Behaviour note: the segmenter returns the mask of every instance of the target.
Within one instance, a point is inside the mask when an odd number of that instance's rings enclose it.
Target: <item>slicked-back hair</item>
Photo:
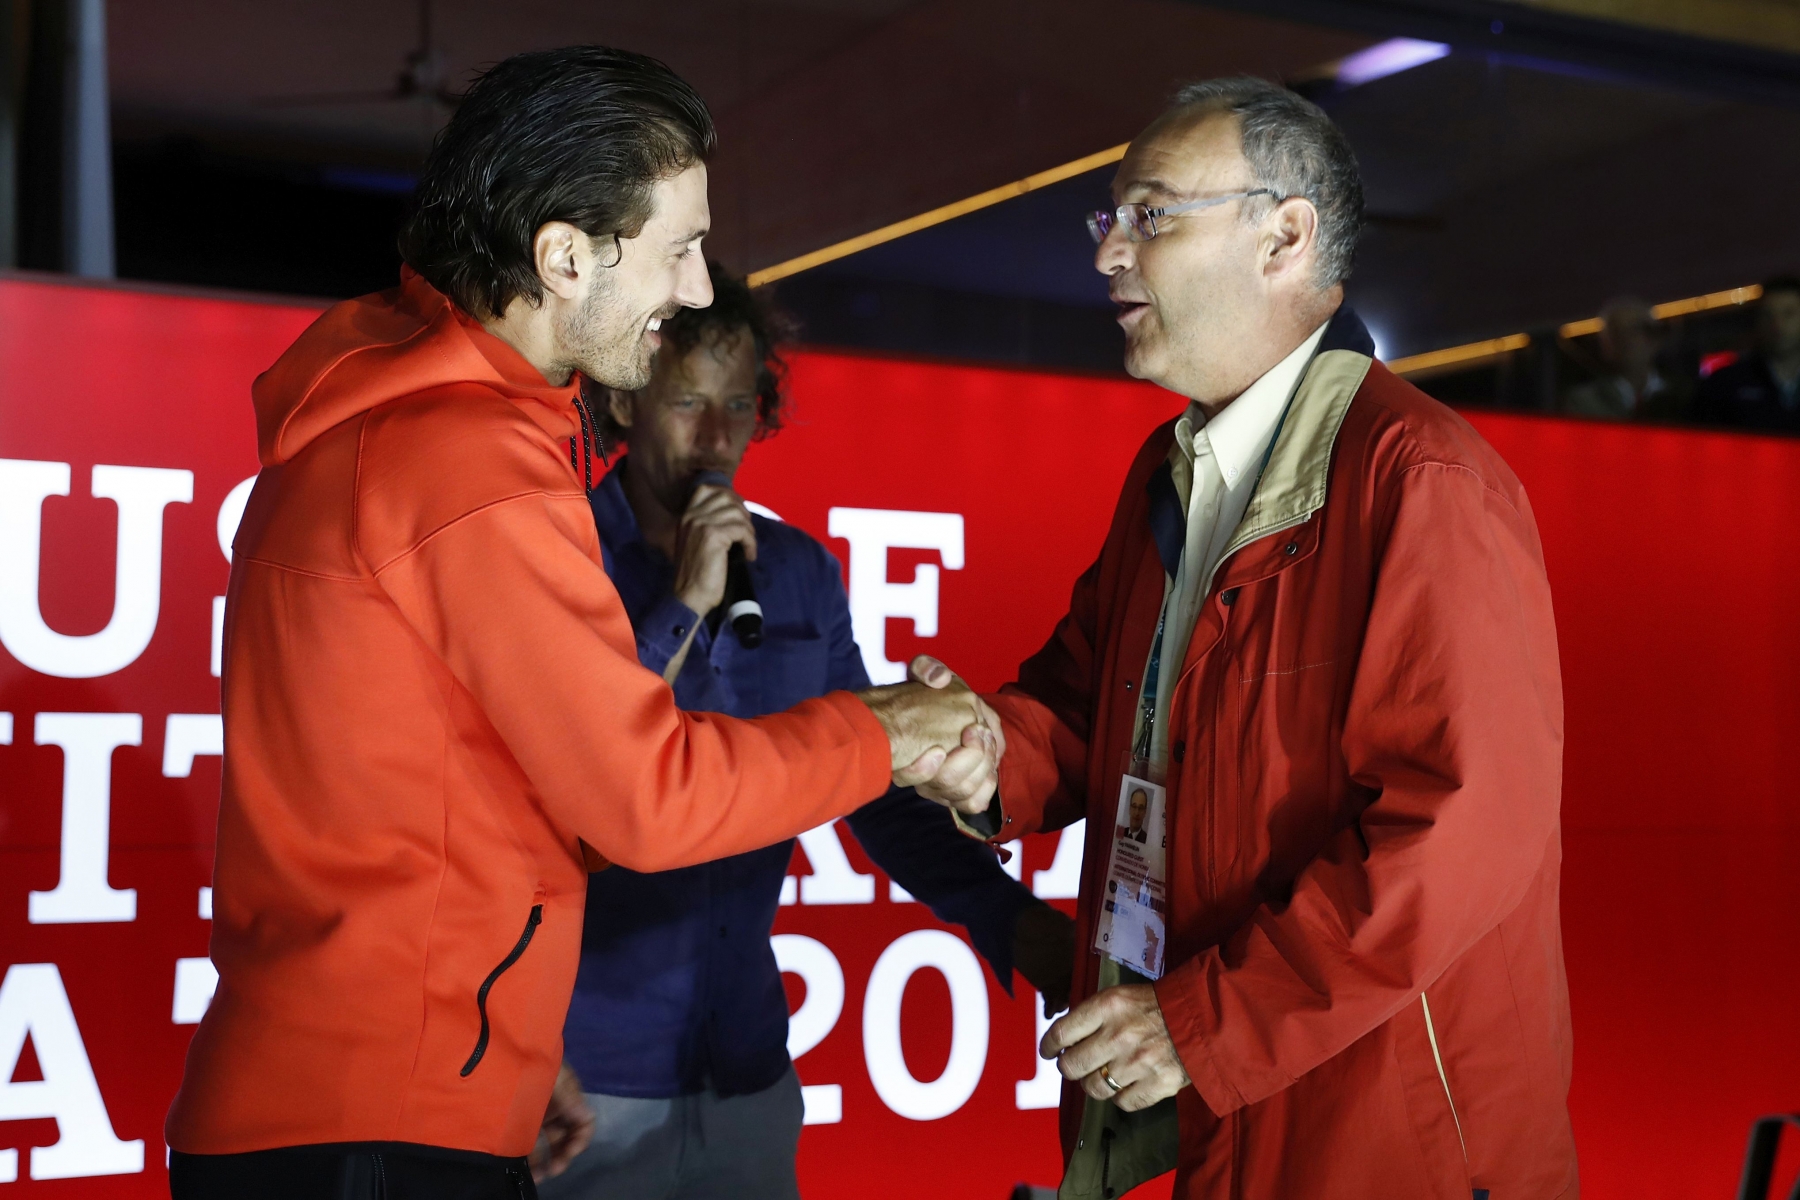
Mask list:
[[[594,238],[635,237],[651,215],[653,185],[709,157],[717,143],[712,118],[698,94],[666,65],[646,56],[597,45],[522,53],[495,65],[474,82],[432,147],[399,240],[400,256],[421,276],[471,314],[483,319],[499,316],[516,297],[538,304],[544,295],[534,261],[533,243],[537,230],[550,221],[565,221]],[[603,263],[611,260],[609,247],[601,249]]]
[[[705,309],[684,308],[662,324],[658,360],[680,361],[701,346],[712,350],[740,335],[748,334],[756,364],[757,425],[752,439],[760,441],[781,429],[786,405],[785,384],[788,369],[779,349],[797,334],[797,321],[715,260],[707,261],[714,296],[713,303]],[[596,412],[602,433],[607,443],[630,442],[629,430],[617,424],[606,405]]]
[[[1314,282],[1321,290],[1343,282],[1350,274],[1364,216],[1364,199],[1358,166],[1348,141],[1328,116],[1315,104],[1280,85],[1258,78],[1245,76],[1214,79],[1189,84],[1177,92],[1171,109],[1191,108],[1233,114],[1240,122],[1242,151],[1260,187],[1268,187],[1280,197],[1299,196],[1310,201],[1319,215]]]

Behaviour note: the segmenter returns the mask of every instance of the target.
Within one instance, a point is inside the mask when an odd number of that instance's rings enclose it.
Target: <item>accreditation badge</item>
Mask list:
[[[1166,789],[1162,786],[1127,773],[1122,779],[1101,908],[1093,948],[1150,980],[1159,979],[1164,970],[1166,898]]]

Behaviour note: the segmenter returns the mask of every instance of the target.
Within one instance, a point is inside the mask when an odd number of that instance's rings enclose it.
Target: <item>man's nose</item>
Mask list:
[[[731,443],[730,419],[721,406],[708,404],[704,407],[696,437],[698,448],[714,453],[728,449]]]
[[[1125,235],[1122,225],[1114,225],[1096,248],[1094,262],[1096,270],[1109,277],[1130,268],[1135,258],[1134,246]]]
[[[701,253],[696,252],[683,258],[677,276],[677,287],[673,298],[682,306],[696,309],[709,307],[713,301],[713,290],[705,259]]]

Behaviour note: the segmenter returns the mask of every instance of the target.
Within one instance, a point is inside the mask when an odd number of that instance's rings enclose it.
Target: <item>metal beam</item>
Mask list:
[[[0,0],[0,268],[14,267],[18,264],[19,114],[23,96],[26,0]]]
[[[105,0],[32,0],[24,100],[18,123],[21,133],[18,195],[19,263],[25,267],[110,279],[115,273],[110,126],[105,31]]]
[[[63,240],[64,270],[83,277],[109,278],[115,275],[114,231],[112,205],[111,148],[104,0],[67,0],[64,151]]]

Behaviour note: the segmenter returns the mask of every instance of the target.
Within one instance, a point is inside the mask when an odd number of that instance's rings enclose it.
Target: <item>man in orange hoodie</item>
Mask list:
[[[213,958],[221,976],[166,1125],[176,1197],[521,1197],[535,1194],[526,1162],[561,1059],[561,1032],[577,964],[587,873],[610,862],[653,872],[752,850],[851,812],[900,782],[978,813],[991,793],[999,752],[991,711],[939,667],[932,682],[830,694],[756,721],[679,712],[664,680],[638,665],[631,623],[606,575],[586,493],[597,446],[580,379],[629,390],[647,383],[661,319],[712,299],[701,243],[708,226],[705,161],[715,137],[703,102],[656,61],[595,46],[511,58],[477,81],[431,153],[401,245],[407,264],[399,289],[334,306],[255,385],[262,471],[236,538],[227,613],[223,697],[226,750],[215,871]]]

